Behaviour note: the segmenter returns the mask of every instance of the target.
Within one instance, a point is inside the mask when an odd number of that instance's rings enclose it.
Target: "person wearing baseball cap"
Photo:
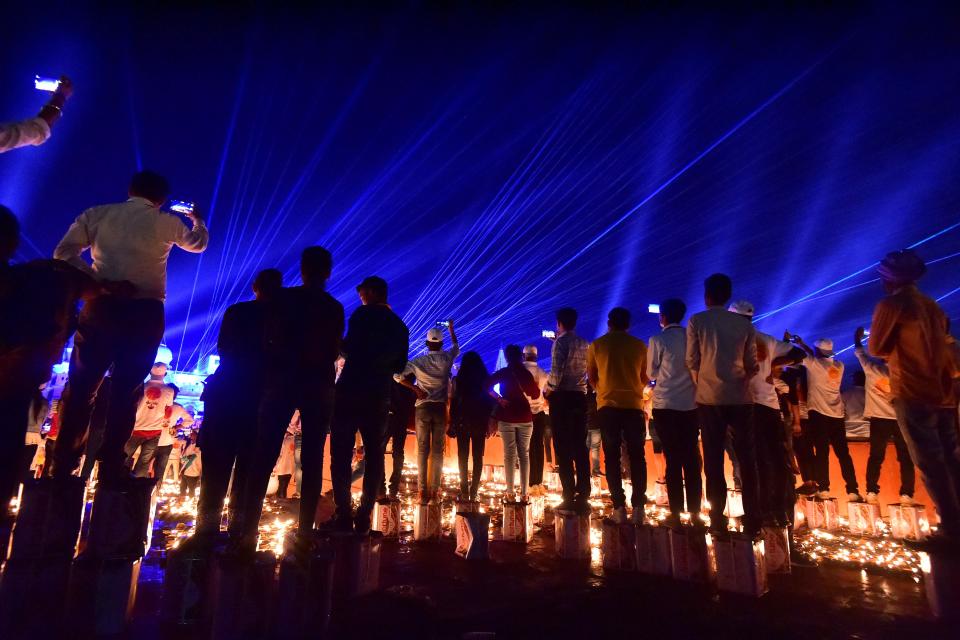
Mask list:
[[[830,486],[829,467],[829,453],[831,446],[839,462],[847,493],[847,499],[851,502],[861,502],[865,499],[860,495],[854,466],[847,442],[844,407],[840,389],[844,371],[844,364],[834,358],[834,344],[830,338],[821,338],[815,341],[812,349],[799,335],[791,337],[806,353],[803,363],[807,373],[807,400],[810,430],[813,437],[815,452],[814,464],[820,498],[828,498]]]
[[[927,271],[924,262],[914,251],[908,249],[890,253],[881,260],[878,270],[887,296],[877,304],[873,314],[868,346],[870,353],[887,361],[889,367],[891,396],[898,422],[909,451],[940,517],[939,534],[947,540],[960,544],[960,439],[957,422],[957,398],[953,389],[960,365],[952,358],[947,317],[938,304],[919,290],[915,282]]]
[[[548,406],[543,393],[550,375],[538,365],[538,348],[534,345],[525,345],[523,349],[523,365],[533,376],[541,392],[540,397],[534,399],[527,397],[533,417],[533,429],[529,451],[530,463],[529,482],[531,495],[546,495],[546,490],[543,484],[543,475],[545,459],[548,421]]]
[[[794,485],[791,470],[790,447],[784,425],[780,402],[773,380],[773,368],[802,360],[805,354],[800,348],[762,332],[756,331],[757,360],[759,367],[759,373],[750,379],[749,385],[754,404],[753,408],[754,426],[757,445],[757,459],[760,487],[760,502],[765,523],[784,527],[789,526],[794,502]],[[739,300],[729,306],[727,310],[742,317],[751,324],[756,311],[754,305],[745,300]]]
[[[459,346],[452,319],[445,323],[451,337],[451,349],[443,350],[443,332],[439,325],[428,329],[426,336],[427,353],[408,361],[401,373],[395,377],[397,382],[414,390],[417,396],[416,407],[416,429],[418,456],[418,487],[421,499],[425,502],[433,500],[441,485],[443,459],[446,431],[446,407],[452,366],[459,353]]]

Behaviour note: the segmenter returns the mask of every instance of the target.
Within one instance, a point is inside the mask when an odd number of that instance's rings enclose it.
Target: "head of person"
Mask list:
[[[687,310],[685,303],[679,299],[669,299],[660,303],[659,307],[660,311],[660,323],[661,327],[665,327],[682,322]]]
[[[559,309],[556,313],[556,320],[558,333],[562,333],[575,330],[578,319],[578,313],[575,308],[567,307]]]
[[[174,400],[177,398],[180,392],[180,388],[176,385],[172,383],[168,383],[167,385],[173,392],[173,396]]]
[[[877,270],[880,276],[884,288],[888,293],[892,293],[906,286],[916,283],[926,272],[926,265],[916,252],[910,249],[905,249],[889,253],[881,260]]]
[[[739,300],[729,304],[728,311],[729,311],[744,318],[746,321],[751,322],[755,314],[755,309],[753,304],[746,300]]]
[[[168,367],[167,363],[161,362],[155,362],[151,368],[150,372],[151,378],[162,380],[166,375]]]
[[[362,281],[357,287],[357,291],[363,305],[384,304],[387,302],[388,285],[385,280],[377,276],[369,276]]]
[[[860,387],[864,387],[866,384],[866,376],[864,370],[856,370],[853,374],[853,382],[854,386]]]
[[[0,205],[0,264],[8,264],[19,246],[20,232],[20,227],[18,219],[10,209],[4,206]]]
[[[538,349],[536,345],[527,345],[523,347],[523,357],[525,361],[537,363],[538,361]]]
[[[427,331],[426,338],[426,345],[429,351],[438,351],[442,350],[443,344],[443,333],[439,327],[432,327]]]
[[[332,254],[325,248],[318,246],[311,246],[304,249],[301,255],[301,275],[304,285],[310,287],[323,286],[330,277],[332,270]]]
[[[267,301],[275,297],[282,288],[282,274],[278,269],[272,268],[260,271],[257,275],[252,286],[256,301]]]
[[[608,329],[611,331],[617,331],[624,332],[629,329],[631,320],[631,315],[628,309],[621,307],[614,307],[608,314]]]
[[[833,357],[834,353],[834,344],[832,340],[828,338],[819,338],[814,343],[814,349],[818,357],[827,358]]]
[[[512,344],[504,348],[504,356],[508,365],[509,366],[522,365],[523,361],[523,352],[520,346]]]
[[[704,299],[707,306],[725,306],[732,296],[732,281],[728,275],[717,273],[708,277],[704,282]]]
[[[463,384],[470,389],[475,389],[481,387],[489,375],[489,372],[480,355],[475,351],[469,351],[463,354],[457,376],[458,384]]]
[[[146,170],[135,173],[131,180],[128,191],[129,196],[143,198],[149,201],[159,208],[168,199],[170,192],[170,185],[166,178],[155,172]]]

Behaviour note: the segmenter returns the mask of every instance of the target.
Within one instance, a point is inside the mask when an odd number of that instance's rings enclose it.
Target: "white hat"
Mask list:
[[[531,355],[537,358],[538,354],[538,349],[536,345],[526,345],[523,349],[523,354],[526,356]]]
[[[430,328],[427,332],[427,336],[426,338],[427,342],[443,342],[443,332],[439,328],[433,327],[435,328]]]
[[[832,340],[827,338],[822,338],[815,341],[814,346],[826,355],[831,356],[833,355],[834,344]]]
[[[729,311],[739,315],[752,318],[756,312],[753,304],[746,300],[739,300],[729,305],[728,310]]]

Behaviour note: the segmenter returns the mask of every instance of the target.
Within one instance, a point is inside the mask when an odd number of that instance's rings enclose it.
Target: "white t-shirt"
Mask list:
[[[832,358],[812,357],[808,355],[803,362],[807,372],[807,386],[808,390],[807,405],[810,412],[814,411],[829,417],[844,418],[844,407],[840,391],[844,368],[843,363]]]
[[[168,416],[168,410],[174,403],[174,392],[172,388],[160,381],[151,380],[144,385],[144,394],[138,406],[134,426],[134,431],[155,431],[164,429]]]
[[[427,402],[447,403],[451,369],[454,361],[459,354],[459,347],[455,342],[450,350],[430,351],[408,362],[402,374],[395,376],[395,381],[411,375],[415,376],[417,386],[427,393],[426,398],[416,400],[416,405],[419,406]]]
[[[757,353],[757,360],[759,367],[759,372],[750,379],[750,389],[755,403],[780,411],[780,405],[776,390],[771,380],[773,360],[789,353],[793,347],[791,343],[778,340],[772,336],[758,331],[756,335]]]
[[[174,437],[171,431],[175,430],[178,423],[182,421],[182,425],[185,429],[189,427],[196,421],[182,405],[175,402],[169,407],[167,418],[157,446],[166,446],[173,445],[174,441]]]
[[[865,408],[863,414],[865,418],[896,419],[896,414],[891,401],[891,389],[888,366],[882,360],[873,358],[867,354],[863,348],[856,348],[855,354],[863,369],[866,377],[865,391],[866,395],[865,402]]]
[[[538,414],[548,410],[548,406],[545,398],[543,392],[548,382],[549,376],[536,362],[528,361],[524,361],[523,366],[533,375],[534,379],[541,391],[541,395],[537,399],[532,399],[526,395],[530,407],[531,413]]]

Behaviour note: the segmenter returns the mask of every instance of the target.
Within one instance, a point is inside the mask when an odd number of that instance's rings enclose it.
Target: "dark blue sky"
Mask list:
[[[887,251],[911,245],[960,223],[960,88],[956,17],[933,6],[897,12],[864,4],[851,10],[669,11],[506,9],[279,11],[266,9],[132,13],[101,9],[24,22],[28,28],[0,43],[0,120],[32,114],[44,100],[31,87],[32,74],[70,74],[78,92],[49,144],[0,156],[0,201],[17,211],[25,227],[22,259],[49,254],[72,219],[87,206],[123,199],[128,176],[140,165],[168,174],[177,198],[197,200],[210,216],[211,246],[203,258],[176,252],[171,261],[167,341],[183,366],[211,350],[224,306],[245,297],[256,269],[277,265],[295,282],[298,251],[309,243],[325,243],[336,255],[331,291],[351,309],[356,305],[354,285],[374,272],[390,280],[392,303],[410,325],[417,343],[429,324],[453,314],[461,321],[461,337],[491,364],[500,344],[530,341],[552,323],[552,310],[567,303],[581,309],[583,335],[598,335],[610,306],[624,305],[636,312],[635,333],[645,338],[658,328],[646,304],[677,295],[699,310],[703,277],[720,270],[734,277],[737,298],[749,298],[767,317],[760,328],[779,335],[786,328],[812,338],[825,334],[846,347],[881,293],[869,266]],[[933,264],[922,285],[956,318],[960,310],[960,243],[960,225],[917,247]]]

